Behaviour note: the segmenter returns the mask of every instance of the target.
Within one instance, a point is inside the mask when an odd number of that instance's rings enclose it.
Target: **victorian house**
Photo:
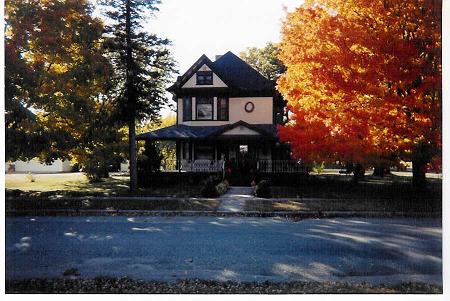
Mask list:
[[[289,148],[285,145],[279,143],[277,137],[277,125],[283,123],[285,104],[281,96],[275,89],[275,82],[267,79],[245,62],[230,51],[223,55],[217,56],[215,61],[211,61],[207,56],[203,55],[167,90],[172,93],[177,105],[177,121],[175,125],[139,135],[138,140],[167,140],[176,142],[177,163],[176,167],[177,171],[205,172],[224,171],[231,173],[245,174],[255,172],[272,172],[284,170],[296,171],[298,167],[290,161]]]

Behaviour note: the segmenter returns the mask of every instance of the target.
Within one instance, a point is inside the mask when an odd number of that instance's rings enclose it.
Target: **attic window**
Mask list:
[[[213,72],[211,71],[198,71],[196,74],[196,81],[197,85],[212,85],[213,83]]]

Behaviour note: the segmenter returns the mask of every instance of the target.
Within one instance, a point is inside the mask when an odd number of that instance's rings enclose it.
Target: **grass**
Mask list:
[[[382,212],[391,213],[389,212],[420,213],[440,213],[442,210],[441,200],[430,200],[426,199],[421,201],[408,201],[392,199],[392,200],[363,199],[359,200],[355,199],[347,199],[319,200],[304,200],[300,201],[294,200],[279,201],[265,200],[247,200],[244,208],[247,211],[270,212],[279,211],[352,211],[360,212],[365,211]]]
[[[29,174],[7,174],[5,177],[5,187],[7,190],[7,195],[14,196],[29,196],[33,197],[54,195],[73,196],[100,195],[129,195],[129,176],[112,176],[101,181],[92,183],[89,182],[86,176],[81,173],[62,173],[60,174],[33,174],[34,181],[29,181]],[[201,188],[193,185],[184,185],[180,183],[179,185],[172,185],[153,187],[138,190],[138,195],[183,197],[198,196]]]
[[[126,192],[128,189],[129,177],[111,177],[95,183],[90,183],[85,175],[81,173],[63,173],[61,174],[33,174],[34,180],[33,182],[29,181],[29,174],[7,174],[5,177],[5,189],[15,190],[43,192],[54,191],[74,191],[106,193],[115,193]]]
[[[70,173],[66,174],[33,174],[34,181],[30,181],[28,174],[6,174],[6,197],[5,207],[7,211],[18,210],[18,211],[27,210],[66,209],[77,210],[81,209],[100,210],[165,210],[213,211],[217,209],[220,204],[218,200],[184,200],[185,197],[198,196],[200,192],[200,187],[179,184],[154,187],[139,190],[138,195],[146,195],[166,197],[179,197],[179,200],[164,199],[158,200],[135,200],[131,199],[126,201],[106,199],[67,199],[71,197],[94,196],[129,196],[129,177],[121,176],[113,176],[100,182],[90,183],[82,173]]]
[[[249,211],[269,212],[278,211],[346,211],[413,212],[440,213],[442,209],[442,179],[428,179],[427,188],[421,189],[412,188],[409,178],[396,175],[391,175],[382,179],[370,176],[366,176],[365,180],[357,184],[353,183],[350,176],[322,175],[312,175],[296,185],[286,186],[271,186],[271,193],[273,198],[287,198],[283,201],[265,200],[252,200],[246,201],[244,210]],[[32,182],[27,174],[6,174],[6,181],[7,209],[23,210],[38,209],[102,209],[169,210],[197,210],[214,211],[219,206],[219,202],[206,200],[196,201],[183,200],[179,201],[171,200],[150,201],[128,200],[127,202],[106,200],[64,201],[47,197],[56,195],[61,196],[118,195],[125,196],[129,195],[128,186],[130,178],[122,176],[114,176],[100,182],[90,183],[82,173],[71,173],[69,174],[34,174]],[[164,185],[139,190],[138,195],[153,196],[165,196],[185,198],[200,196],[200,186],[179,183],[170,185]],[[308,200],[308,198],[321,198],[326,200]]]
[[[336,176],[331,175],[327,176],[310,176],[306,179],[295,185],[287,186],[271,186],[271,196],[274,198],[323,198],[332,199],[336,198],[343,199],[356,199],[360,200],[369,199],[387,200],[385,199],[420,200],[424,198],[433,199],[440,199],[442,195],[442,180],[438,179],[427,179],[428,183],[426,188],[414,188],[410,182],[410,178],[395,176],[389,176],[382,179],[371,176],[366,176],[364,180],[356,184],[352,182],[352,178],[348,176]]]
[[[392,175],[382,179],[367,175],[364,180],[357,184],[353,183],[350,176],[314,175],[294,186],[274,186],[270,188],[272,198],[283,198],[283,201],[267,200],[246,200],[245,210],[250,211],[270,212],[277,211],[366,211],[391,212],[440,213],[442,209],[442,179],[428,179],[427,187],[421,188],[414,188],[410,182],[410,178]]]

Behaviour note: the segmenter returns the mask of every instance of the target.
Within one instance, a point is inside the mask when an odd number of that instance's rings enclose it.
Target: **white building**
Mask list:
[[[5,165],[5,172],[29,173],[53,173],[70,172],[72,169],[72,167],[69,160],[61,160],[59,159],[48,165],[40,162],[37,158],[35,158],[29,161],[22,161],[20,160],[12,162],[7,162]]]

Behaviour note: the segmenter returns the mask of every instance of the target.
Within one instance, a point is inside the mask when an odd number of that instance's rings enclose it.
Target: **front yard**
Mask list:
[[[40,196],[58,195],[65,196],[107,195],[129,195],[129,176],[114,175],[99,182],[90,183],[85,175],[81,173],[61,173],[57,174],[5,174],[5,187],[7,191],[7,195]],[[171,185],[139,189],[138,195],[166,196],[181,197],[199,196],[199,187],[191,185],[187,185],[180,183],[177,185]]]
[[[149,188],[140,189],[136,196],[150,196],[156,198],[152,200],[123,199],[130,196],[128,189],[129,177],[116,175],[97,183],[89,183],[86,177],[80,173],[68,174],[36,174],[32,176],[25,174],[6,174],[6,209],[14,211],[26,210],[65,209],[77,210],[81,209],[100,210],[110,209],[115,210],[148,210],[197,211],[216,211],[220,204],[220,199],[205,199],[200,196],[201,186],[182,183],[161,185]],[[392,175],[382,179],[371,176],[366,176],[365,180],[357,184],[353,183],[350,176],[336,175],[311,175],[295,186],[270,186],[270,192],[273,199],[256,199],[250,198],[245,201],[244,211],[269,212],[335,211],[382,212],[389,213],[393,212],[416,213],[439,215],[442,210],[442,179],[428,179],[428,186],[423,189],[417,189],[411,186],[406,176]],[[89,196],[99,196],[104,198],[89,198]],[[122,199],[112,199],[113,195]]]

